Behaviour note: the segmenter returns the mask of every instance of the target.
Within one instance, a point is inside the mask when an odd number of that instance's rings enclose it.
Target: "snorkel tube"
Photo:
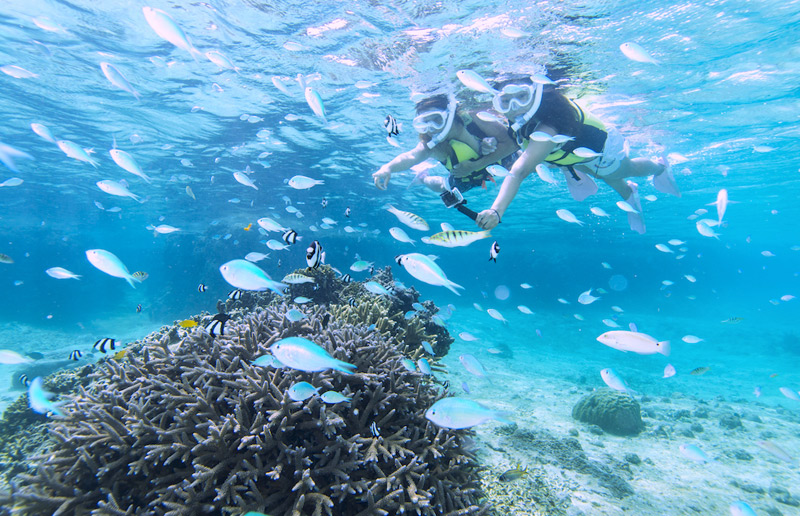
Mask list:
[[[444,128],[425,145],[430,149],[433,148],[444,140],[451,129],[456,113],[457,101],[451,92],[448,96],[448,104],[447,108],[448,112],[448,116]]]
[[[525,114],[517,118],[515,122],[510,127],[515,133],[529,121],[535,114],[540,106],[544,87],[543,83],[536,81],[534,77],[531,77],[532,84],[535,84],[535,89],[532,106]]]

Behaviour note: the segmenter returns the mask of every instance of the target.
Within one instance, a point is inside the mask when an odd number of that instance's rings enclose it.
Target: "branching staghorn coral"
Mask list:
[[[253,509],[277,516],[357,516],[399,514],[452,515],[483,514],[473,457],[460,447],[463,433],[440,429],[424,419],[424,411],[441,395],[420,373],[408,373],[399,362],[402,355],[393,342],[363,324],[346,323],[318,308],[307,319],[293,323],[283,317],[287,305],[255,310],[230,323],[231,334],[213,339],[199,328],[175,344],[165,335],[144,339],[140,352],[129,352],[123,362],[109,360],[92,374],[91,383],[64,408],[66,416],[51,423],[52,448],[37,459],[36,474],[20,475],[13,497],[16,514],[89,514],[130,515],[239,514]],[[290,336],[303,336],[324,347],[334,357],[357,365],[355,375],[332,371],[313,373],[251,365],[277,340]],[[352,398],[350,402],[326,405],[317,395],[303,402],[291,401],[286,390],[297,381],[307,381],[324,391],[335,390]]]

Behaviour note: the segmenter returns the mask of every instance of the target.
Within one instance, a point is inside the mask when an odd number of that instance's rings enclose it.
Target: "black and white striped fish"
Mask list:
[[[347,207],[345,211],[344,216],[349,218],[351,213],[351,208],[349,207]]]
[[[306,260],[309,268],[317,268],[323,261],[323,249],[318,240],[314,240],[306,250]]]
[[[240,289],[236,289],[229,292],[228,297],[229,299],[234,300],[240,300],[244,292]]]
[[[290,229],[283,233],[283,240],[288,244],[295,244],[298,238],[297,233],[294,229]]]
[[[198,287],[198,292],[206,292],[207,288],[207,286],[206,285],[201,283]]]
[[[327,207],[328,203],[328,202],[327,198],[323,198],[321,202],[321,206],[323,209]]]
[[[68,355],[69,360],[77,361],[81,359],[82,353],[78,350],[74,350]]]
[[[23,373],[18,376],[18,379],[20,383],[20,384],[26,387],[30,387],[30,381],[28,378],[27,374]]]
[[[496,240],[494,241],[490,249],[490,256],[489,260],[492,261],[496,263],[496,259],[500,251],[500,247]]]
[[[387,115],[384,122],[384,126],[387,131],[389,137],[399,135],[400,128],[398,123],[395,118],[391,115]]]
[[[223,336],[227,335],[227,331],[226,322],[231,319],[227,314],[221,313],[217,313],[212,319],[205,327],[206,332],[208,332],[212,337]]]
[[[348,283],[352,281],[351,277],[349,273],[342,275],[341,279],[343,282]]]
[[[102,338],[95,342],[92,349],[98,349],[102,353],[106,353],[107,349],[114,350],[116,345],[116,340],[112,338]]]
[[[353,297],[352,297],[348,299],[348,305],[352,307],[356,307],[357,305],[356,299]]]

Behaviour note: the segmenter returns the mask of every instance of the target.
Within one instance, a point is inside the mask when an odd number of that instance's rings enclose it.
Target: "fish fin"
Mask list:
[[[492,418],[497,421],[501,423],[508,424],[513,424],[513,422],[510,418],[512,414],[507,411],[494,411]]]
[[[464,287],[449,280],[448,281],[448,282],[443,285],[454,293],[459,296],[462,294],[455,289],[458,288],[464,289]]]
[[[671,352],[671,348],[670,341],[661,341],[657,343],[659,350],[658,352],[665,356],[669,356]]]
[[[136,287],[134,282],[138,280],[131,275],[129,275],[124,278],[128,283],[129,283],[131,287],[135,289]]]

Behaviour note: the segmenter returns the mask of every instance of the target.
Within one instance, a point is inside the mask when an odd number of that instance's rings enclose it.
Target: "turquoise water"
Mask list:
[[[488,369],[514,371],[514,382],[545,378],[602,387],[599,369],[613,366],[638,393],[664,397],[677,390],[700,399],[723,397],[786,407],[794,415],[800,405],[777,391],[781,385],[800,390],[798,317],[800,256],[800,171],[797,114],[800,77],[800,9],[797,1],[637,2],[317,2],[311,10],[306,2],[78,2],[9,0],[0,7],[0,65],[27,69],[0,74],[1,142],[34,157],[16,159],[17,172],[0,167],[0,182],[18,176],[23,184],[0,188],[0,251],[15,261],[0,266],[0,349],[43,353],[46,361],[60,360],[108,335],[124,342],[215,305],[231,288],[218,273],[221,264],[255,250],[271,256],[258,264],[276,279],[304,265],[305,242],[321,241],[328,263],[345,272],[358,255],[380,267],[391,265],[397,278],[440,306],[454,304],[450,333],[471,332],[481,340],[469,344],[458,339],[448,360],[456,370],[458,351],[481,353]],[[399,222],[382,208],[387,202],[426,218],[434,232],[442,221],[470,231],[477,227],[422,187],[408,187],[413,174],[396,174],[385,193],[372,186],[371,173],[399,152],[387,142],[382,122],[389,113],[401,121],[400,148],[415,146],[412,93],[452,87],[464,105],[479,107],[491,100],[462,87],[454,72],[470,68],[485,76],[533,69],[541,64],[597,115],[620,128],[637,156],[670,153],[682,198],[658,193],[646,178],[638,178],[641,195],[656,195],[657,201],[642,201],[648,233],[632,233],[609,186],[583,202],[572,201],[563,181],[551,186],[531,174],[491,239],[453,250],[419,243],[423,233],[407,229],[417,246],[396,242],[387,231]],[[629,324],[673,345],[672,357],[637,357],[606,348],[595,340],[613,315],[624,329]],[[394,255],[412,250],[434,254],[450,279],[466,287],[461,296],[415,280],[394,263]],[[196,58],[158,37],[142,15],[145,4],[168,11],[200,52]],[[150,277],[135,289],[93,268],[83,253],[95,247],[110,250],[133,271],[146,271]],[[304,240],[286,251],[269,251],[255,221],[267,215],[297,230]],[[713,203],[723,187],[731,197],[719,239],[700,236],[689,217],[700,208],[716,219]],[[31,122],[46,125],[56,137],[93,150],[98,167],[72,159],[30,130]],[[132,154],[152,181],[151,185],[117,167],[107,152],[115,146]],[[327,124],[313,115],[296,77],[300,76],[320,94],[326,106]],[[107,195],[94,185],[102,179],[123,180],[144,202]],[[620,52],[619,44],[629,41],[643,45],[661,64],[633,62]],[[140,98],[110,84],[99,64],[107,61],[121,70]],[[3,406],[18,396],[10,383],[20,366],[0,365]],[[479,210],[490,206],[498,187],[468,192],[469,206]],[[507,344],[526,367],[513,368],[484,349]],[[324,180],[325,184],[298,192],[284,183],[296,173]],[[57,265],[83,276],[80,280],[54,280],[43,271]],[[201,54],[219,50],[238,68],[224,71]],[[249,167],[258,190],[237,183],[232,173]],[[579,305],[577,297],[591,288],[607,291],[592,305]],[[570,209],[585,225],[568,224],[555,216],[556,209]],[[181,231],[156,236],[146,226],[164,223]],[[497,309],[509,320],[506,326],[472,305]],[[668,254],[654,248],[672,239],[686,241]],[[669,384],[660,377],[668,361],[679,371]],[[338,221],[332,229],[311,230],[324,216]],[[628,280],[624,290],[614,290],[608,281],[617,274]],[[493,239],[502,247],[496,264],[487,260]],[[521,39],[503,35],[504,27],[527,32]],[[511,297],[497,300],[495,288],[506,285]],[[697,345],[680,341],[685,334],[703,338]],[[592,206],[603,208],[610,218],[591,215]],[[711,368],[704,376],[686,374],[697,367]],[[273,76],[285,85],[289,95],[274,87]],[[286,211],[288,204],[300,210],[302,218]]]

